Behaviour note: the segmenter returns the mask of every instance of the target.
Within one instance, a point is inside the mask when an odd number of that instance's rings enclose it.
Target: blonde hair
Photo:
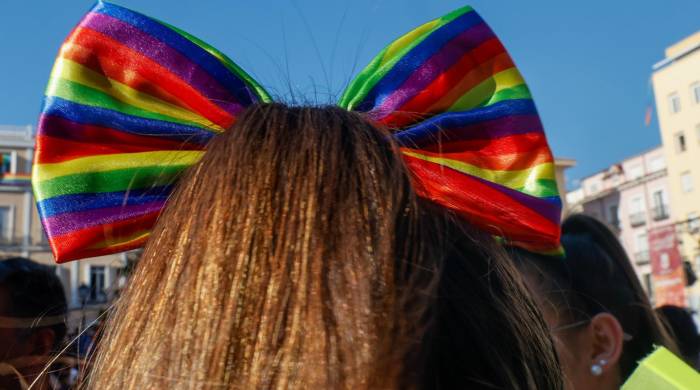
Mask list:
[[[232,129],[212,140],[202,161],[185,173],[157,224],[133,276],[108,323],[86,385],[98,389],[228,389],[345,388],[350,389],[447,388],[477,386],[516,388],[562,388],[559,367],[545,326],[507,258],[489,239],[415,197],[406,168],[388,132],[369,123],[362,116],[333,107],[291,108],[275,103],[250,107]]]

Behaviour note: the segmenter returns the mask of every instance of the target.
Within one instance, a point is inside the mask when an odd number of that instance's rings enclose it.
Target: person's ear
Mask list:
[[[622,353],[624,338],[624,332],[620,323],[611,313],[599,313],[592,318],[589,327],[591,334],[592,345],[590,358],[591,372],[594,376],[599,376],[612,370],[612,367],[616,367]]]

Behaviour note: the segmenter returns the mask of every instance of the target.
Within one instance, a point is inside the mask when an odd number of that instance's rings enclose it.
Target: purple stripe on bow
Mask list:
[[[156,212],[162,209],[165,201],[159,201],[136,205],[130,205],[77,212],[61,214],[44,219],[43,223],[47,231],[48,237],[53,237],[95,226],[99,225],[108,224],[122,220],[126,220],[153,212]]]
[[[176,50],[133,26],[120,20],[104,14],[91,12],[83,20],[79,26],[91,29],[118,41],[125,46],[137,51],[168,69],[174,74],[198,90],[213,102],[231,114],[236,115],[244,109],[231,93],[224,88],[218,81],[198,65]]]
[[[509,136],[533,133],[543,133],[543,128],[540,120],[537,115],[514,115],[481,122],[462,125],[457,124],[445,125],[439,122],[433,122],[431,126],[425,126],[419,131],[410,133],[410,129],[405,132],[398,132],[396,136],[401,145],[414,148],[423,148],[432,146],[438,143],[447,143],[456,141],[475,140],[487,140],[496,139]]]
[[[481,23],[460,34],[449,42],[430,58],[418,67],[400,87],[384,98],[381,104],[372,111],[372,117],[379,120],[394,112],[423,90],[437,78],[465,56],[471,56],[471,50],[487,40],[495,37],[494,33],[485,23]]]

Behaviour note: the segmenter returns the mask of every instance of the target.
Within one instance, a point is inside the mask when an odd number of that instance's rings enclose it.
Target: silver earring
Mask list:
[[[593,364],[591,367],[591,374],[594,376],[600,376],[603,372],[603,366],[607,365],[607,360],[603,359],[601,359],[597,364]]]

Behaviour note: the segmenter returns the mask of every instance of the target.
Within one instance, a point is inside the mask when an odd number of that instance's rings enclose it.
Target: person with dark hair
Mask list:
[[[675,352],[675,345],[661,324],[639,282],[625,251],[615,236],[605,225],[593,218],[583,215],[574,215],[564,221],[562,231],[562,244],[566,254],[565,258],[553,258],[514,249],[514,257],[537,301],[550,327],[569,389],[617,389],[633,371],[640,360],[653,351],[655,345],[662,345]]]
[[[665,305],[655,309],[657,313],[668,330],[672,335],[678,347],[680,354],[689,365],[697,370],[700,370],[700,334],[698,334],[698,329],[690,311],[686,308],[669,305]]]
[[[37,381],[33,389],[43,390],[49,387],[46,374],[37,380],[37,376],[43,369],[52,355],[60,350],[66,334],[66,326],[65,321],[67,306],[63,287],[60,280],[50,268],[25,258],[12,258],[0,261],[0,362],[5,369],[0,380],[0,388],[11,388],[23,382],[28,384]]]

